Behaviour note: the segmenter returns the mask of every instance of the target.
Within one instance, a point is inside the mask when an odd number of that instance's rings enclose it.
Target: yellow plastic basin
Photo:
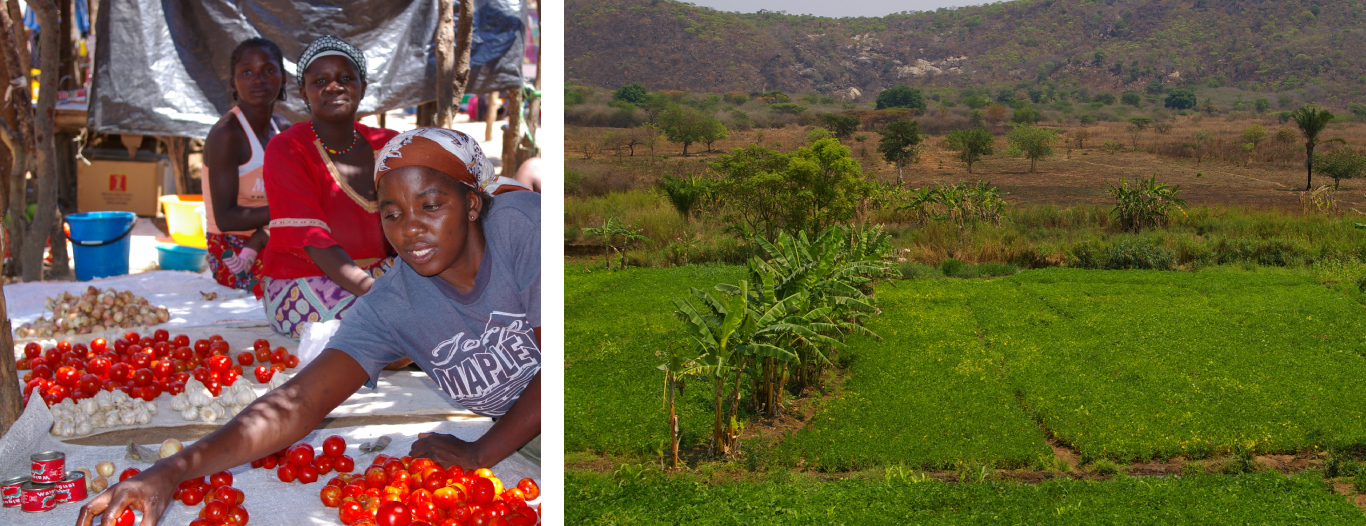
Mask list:
[[[203,224],[202,208],[205,204],[202,195],[196,194],[177,194],[163,196],[159,199],[164,208],[169,232],[173,240],[180,245],[201,248],[207,248]]]

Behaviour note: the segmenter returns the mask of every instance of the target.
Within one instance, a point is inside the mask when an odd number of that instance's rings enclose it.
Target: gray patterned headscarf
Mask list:
[[[304,86],[304,72],[316,59],[327,56],[343,56],[352,61],[358,68],[361,82],[366,82],[366,60],[364,54],[356,47],[334,36],[328,35],[319,38],[312,42],[302,54],[297,64],[297,81],[300,86]]]

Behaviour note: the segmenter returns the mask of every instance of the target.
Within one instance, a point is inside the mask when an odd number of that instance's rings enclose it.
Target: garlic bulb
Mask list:
[[[124,410],[119,413],[119,418],[123,425],[133,425],[137,423],[137,415],[136,411],[132,410]]]
[[[197,407],[205,406],[212,402],[212,395],[205,389],[199,389],[190,394],[189,401],[190,405]]]
[[[92,398],[96,402],[100,409],[107,410],[113,406],[113,400],[110,392],[101,390]]]
[[[171,409],[174,411],[184,411],[188,406],[188,401],[186,393],[182,393],[175,395],[171,400]]]
[[[276,372],[267,384],[268,388],[272,390],[278,388],[290,379],[289,375],[282,372]]]
[[[144,407],[138,409],[134,411],[136,419],[137,424],[144,425],[149,424],[151,420],[151,416],[149,411]]]
[[[245,406],[251,403],[256,397],[253,391],[247,389],[237,393],[232,400],[238,405]]]
[[[190,421],[194,421],[199,420],[199,409],[195,407],[188,407],[180,413],[184,420]]]
[[[120,405],[130,400],[129,399],[128,394],[120,390],[116,390],[111,393],[111,397],[112,401],[115,405]]]
[[[155,416],[158,412],[158,407],[157,403],[153,402],[147,402],[143,404],[143,406],[149,414]]]
[[[76,433],[79,435],[86,435],[92,433],[94,429],[90,422],[81,422],[76,429]]]
[[[93,414],[99,409],[99,405],[94,399],[86,398],[79,403],[79,408],[82,413],[89,415]]]
[[[108,411],[106,415],[105,423],[103,427],[110,428],[118,426],[120,423],[120,416],[117,412],[113,411]]]

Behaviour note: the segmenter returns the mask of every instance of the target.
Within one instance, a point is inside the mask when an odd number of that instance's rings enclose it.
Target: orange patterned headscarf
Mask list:
[[[383,175],[392,170],[407,166],[423,166],[446,174],[472,188],[494,195],[507,192],[526,189],[511,179],[497,176],[492,165],[484,155],[477,141],[472,137],[460,131],[438,128],[418,128],[399,135],[390,140],[380,152],[376,162],[375,183],[377,188]]]

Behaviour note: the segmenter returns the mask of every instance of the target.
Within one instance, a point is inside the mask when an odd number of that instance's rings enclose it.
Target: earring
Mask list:
[[[232,92],[232,96],[233,100],[238,100],[238,95],[236,91],[235,90]]]

